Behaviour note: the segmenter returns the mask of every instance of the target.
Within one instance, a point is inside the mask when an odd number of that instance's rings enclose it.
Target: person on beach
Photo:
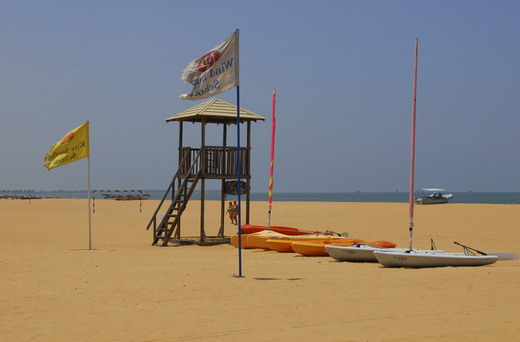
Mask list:
[[[238,225],[238,203],[235,199],[234,204],[234,215],[235,225]]]
[[[231,201],[230,200],[228,208],[226,212],[227,212],[230,218],[231,222],[231,224],[236,224],[236,220],[235,207]]]

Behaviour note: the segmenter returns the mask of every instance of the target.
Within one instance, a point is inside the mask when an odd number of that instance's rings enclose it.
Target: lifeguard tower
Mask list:
[[[241,108],[240,113],[240,122],[247,125],[246,146],[239,148],[227,145],[227,130],[229,125],[237,124],[237,107],[223,100],[214,98],[166,119],[167,122],[178,121],[179,125],[178,169],[153,215],[146,229],[153,228],[153,245],[167,246],[170,240],[182,243],[181,232],[181,217],[196,187],[200,183],[201,204],[199,244],[204,244],[224,239],[225,197],[226,182],[237,180],[238,159],[240,162],[240,179],[246,183],[245,223],[249,223],[250,209],[250,188],[251,174],[250,169],[251,155],[251,123],[260,120],[265,120],[263,117]],[[204,222],[205,181],[209,179],[221,180],[221,214],[220,227],[217,236],[206,236]],[[183,122],[201,123],[201,146],[197,148],[183,146]],[[222,146],[206,146],[206,124],[223,125]]]

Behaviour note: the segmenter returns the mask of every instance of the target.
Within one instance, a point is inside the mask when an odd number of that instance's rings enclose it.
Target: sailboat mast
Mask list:
[[[268,201],[269,206],[268,209],[268,222],[267,229],[270,230],[271,217],[272,203],[274,183],[273,184],[274,176],[274,159],[275,147],[276,125],[276,91],[274,88],[272,96],[272,122],[271,139],[270,162],[270,176],[269,180]]]
[[[416,120],[416,108],[417,86],[418,55],[418,38],[416,38],[415,47],[414,77],[413,88],[412,111],[411,139],[410,169],[410,177],[409,200],[409,249],[412,250],[413,230],[414,203],[414,183],[415,161],[415,142]]]

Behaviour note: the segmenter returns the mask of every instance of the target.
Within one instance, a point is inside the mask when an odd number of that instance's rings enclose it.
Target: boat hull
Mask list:
[[[421,198],[415,198],[415,203],[418,204],[424,205],[431,204],[444,204],[449,202],[449,199],[441,197],[442,198],[419,197]]]
[[[404,252],[409,249],[403,248],[389,248],[367,245],[361,245],[359,246],[327,246],[325,247],[328,252],[329,256],[339,261],[362,262],[376,262],[378,261],[374,253],[375,251],[388,252]],[[430,253],[441,253],[445,251],[440,250],[435,250],[433,251],[427,251]]]
[[[293,240],[285,239],[269,239],[265,242],[269,250],[280,252],[294,252],[291,247],[291,242],[292,244]]]
[[[284,234],[272,231],[268,231],[264,230],[256,233],[246,234],[241,234],[241,244],[242,248],[261,248],[268,249],[265,245],[265,240],[272,237],[282,237],[289,236]],[[232,235],[231,238],[231,243],[233,246],[238,247],[238,235]],[[258,241],[254,239],[257,237]],[[252,238],[250,242],[250,238]]]
[[[300,229],[291,227],[279,226],[271,226],[269,230],[287,235],[303,235],[316,233],[318,232],[301,231]],[[241,227],[241,233],[244,234],[249,234],[256,233],[262,231],[267,230],[267,226],[261,226],[246,224],[242,226]]]
[[[328,256],[327,252],[325,249],[325,244],[321,242],[306,242],[301,241],[297,242],[292,242],[291,245],[292,250],[297,253],[304,256]],[[353,244],[355,243],[350,243]]]
[[[404,252],[386,251],[374,251],[373,253],[379,263],[386,267],[408,267],[412,268],[435,267],[442,267],[451,266],[455,267],[460,266],[481,266],[495,263],[498,259],[498,256],[484,255],[467,255],[463,253],[452,253],[429,251],[419,251]]]
[[[293,252],[292,248],[291,247],[292,240],[282,239],[269,239],[265,242],[269,250],[280,252]]]
[[[292,250],[297,253],[306,256],[328,256],[328,253],[325,247],[329,245],[340,246],[352,246],[357,243],[366,243],[360,239],[352,238],[332,238],[330,239],[326,239],[315,241],[302,241],[304,240],[296,241],[292,241],[291,246]]]
[[[382,247],[366,246],[330,246],[325,246],[329,256],[339,261],[344,261],[367,262],[378,262],[373,252],[379,250],[383,250],[387,249]]]
[[[320,241],[324,239],[345,239],[345,238],[324,234],[316,234],[296,235],[290,236],[283,234],[274,232],[266,231],[260,232],[246,235],[247,237],[245,245],[251,248],[269,249],[266,242],[270,239],[289,239],[293,241]]]
[[[277,231],[275,230],[268,230],[264,229],[256,231],[254,229],[247,229],[247,234],[242,231],[241,238],[241,244],[242,248],[257,248],[268,249],[265,243],[266,240],[272,237],[280,238],[283,237],[296,237],[313,236],[317,235],[312,233],[307,232],[303,232],[299,231],[294,228],[290,232],[282,230]],[[237,234],[231,236],[231,244],[237,248],[239,239]]]

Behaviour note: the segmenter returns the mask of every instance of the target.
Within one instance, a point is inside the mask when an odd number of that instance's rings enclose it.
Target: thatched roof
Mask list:
[[[199,104],[175,115],[165,120],[168,122],[176,121],[201,122],[203,118],[206,122],[217,123],[225,123],[229,124],[236,123],[237,117],[237,106],[217,98],[214,98],[210,100]],[[242,108],[240,108],[240,118],[242,122],[262,120],[266,120],[263,117]]]

